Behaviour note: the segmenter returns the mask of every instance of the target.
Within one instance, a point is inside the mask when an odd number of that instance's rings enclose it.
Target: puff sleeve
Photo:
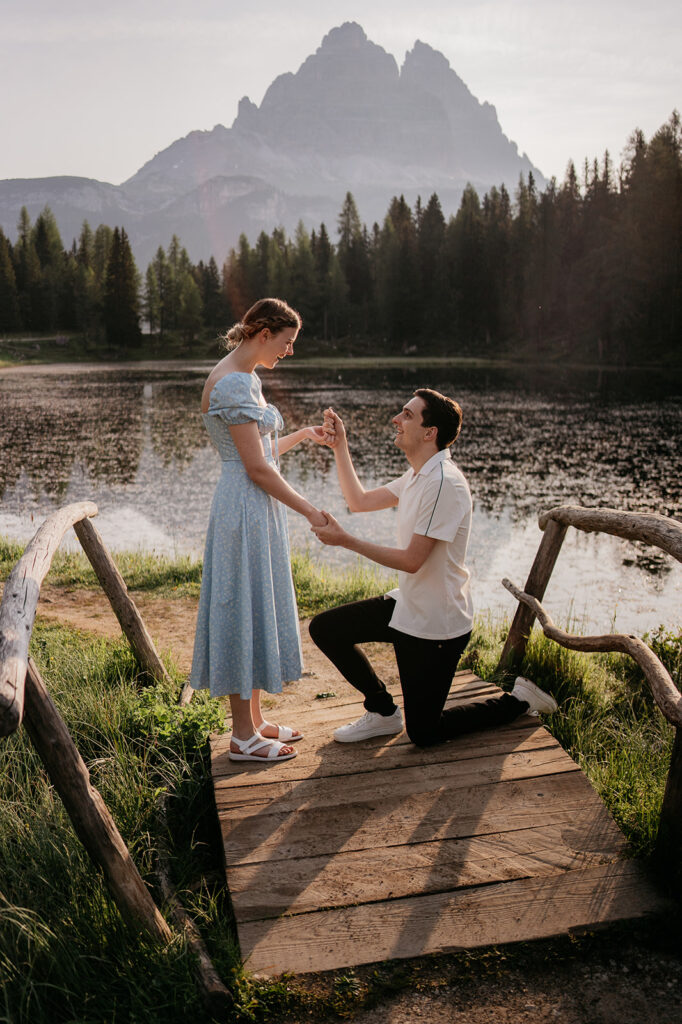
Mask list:
[[[218,416],[229,425],[243,424],[253,420],[257,422],[261,433],[281,430],[283,426],[281,415],[273,405],[261,405],[261,388],[259,378],[254,374],[233,372],[220,379],[211,392],[208,416]]]

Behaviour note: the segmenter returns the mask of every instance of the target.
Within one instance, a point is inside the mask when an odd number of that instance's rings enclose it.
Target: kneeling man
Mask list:
[[[340,742],[352,742],[403,731],[402,713],[357,644],[378,641],[393,643],[401,682],[406,727],[410,740],[420,746],[430,746],[464,733],[509,722],[525,712],[552,712],[558,707],[552,697],[519,676],[511,693],[444,710],[445,704],[456,668],[471,635],[473,614],[466,557],[472,517],[472,501],[467,481],[448,451],[460,432],[462,413],[458,403],[431,389],[419,388],[392,421],[396,428],[395,445],[403,451],[410,466],[403,475],[376,489],[365,490],[355,473],[342,420],[330,409],[326,413],[341,489],[352,513],[398,507],[398,547],[390,547],[363,540],[345,531],[327,511],[328,524],[313,531],[325,544],[345,547],[399,573],[399,587],[382,597],[347,604],[317,615],[309,624],[312,639],[350,683],[364,695],[364,716],[336,730],[333,737]]]

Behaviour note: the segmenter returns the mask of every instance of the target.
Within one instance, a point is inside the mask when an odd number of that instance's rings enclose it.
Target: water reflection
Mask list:
[[[601,505],[680,516],[682,490],[679,442],[682,408],[681,376],[507,369],[434,367],[393,370],[312,370],[291,362],[264,376],[264,391],[283,413],[288,430],[318,420],[324,406],[332,404],[346,420],[358,472],[371,487],[403,472],[406,463],[394,444],[390,419],[416,387],[428,385],[458,398],[466,419],[454,455],[469,478],[476,506],[472,553],[478,607],[505,603],[498,580],[506,574],[523,583],[538,540],[537,511],[561,503]],[[64,502],[90,497],[100,505],[100,528],[113,547],[148,546],[167,551],[201,551],[212,491],[220,466],[208,442],[199,413],[200,396],[208,365],[169,364],[161,366],[27,368],[0,373],[0,532],[27,537],[35,528],[34,521]],[[597,591],[606,615],[620,608],[620,628],[635,628],[646,616],[679,621],[680,570],[672,560],[650,549],[607,538],[570,533],[553,582],[559,611],[577,610],[587,580]],[[292,484],[366,536],[386,543],[394,537],[394,512],[348,517],[328,450],[305,445],[284,456],[281,468]],[[290,516],[293,543],[302,547],[312,542],[304,520]],[[336,549],[324,555],[335,562],[355,558]]]

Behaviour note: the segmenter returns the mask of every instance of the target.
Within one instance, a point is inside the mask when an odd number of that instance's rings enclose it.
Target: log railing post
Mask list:
[[[113,559],[107,550],[98,531],[88,518],[74,524],[74,529],[120,624],[137,658],[144,670],[157,680],[169,679],[168,675],[134,602],[129,595],[127,587]]]
[[[166,944],[172,937],[170,928],[156,906],[99,792],[92,786],[88,770],[75,745],[66,725],[49,695],[35,665],[29,658],[25,687],[25,727],[45,766],[49,776],[64,804],[76,832],[95,864],[102,869],[112,895],[124,919],[134,927],[143,929],[159,942]]]
[[[678,893],[682,893],[682,727],[676,727],[670,766],[665,789],[655,849],[656,858],[663,864],[673,887]]]
[[[550,519],[547,523],[524,589],[524,592],[542,600],[561,548],[568,526]],[[498,664],[498,670],[511,671],[518,669],[523,659],[530,632],[536,617],[534,611],[520,602],[518,606]]]

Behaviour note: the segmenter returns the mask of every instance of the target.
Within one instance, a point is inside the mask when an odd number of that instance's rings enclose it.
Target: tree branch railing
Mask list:
[[[615,652],[629,655],[641,668],[651,688],[655,702],[666,719],[676,730],[663,800],[655,853],[670,867],[670,876],[676,888],[682,888],[682,869],[680,865],[682,850],[682,696],[662,662],[640,638],[630,634],[612,634],[582,637],[570,634],[556,626],[541,602],[569,525],[586,532],[603,532],[626,539],[655,545],[682,562],[682,522],[652,513],[641,514],[602,508],[590,509],[572,506],[559,506],[541,514],[538,523],[545,532],[523,591],[505,578],[501,584],[520,602],[497,668],[507,670],[520,668],[533,623],[538,619],[545,635],[567,649],[585,652]]]
[[[167,674],[140,615],[114,562],[90,519],[98,510],[93,502],[86,501],[66,506],[49,516],[33,537],[5,583],[0,611],[0,738],[14,732],[24,719],[27,732],[64,804],[77,834],[95,863],[103,872],[111,893],[124,919],[165,945],[171,938],[170,928],[156,906],[99,792],[92,786],[89,773],[63,720],[28,653],[41,586],[65,533],[72,525],[141,666],[157,679],[167,678]]]
[[[98,514],[97,506],[92,502],[86,501],[68,505],[49,516],[34,535],[5,583],[0,611],[0,737],[10,735],[22,722],[29,645],[42,583],[49,570],[55,554],[67,530],[73,527],[121,626],[141,666],[156,679],[169,678],[137,608],[128,593],[126,585],[90,518]]]
[[[542,601],[569,525],[584,532],[602,532],[633,541],[640,541],[657,546],[682,562],[682,522],[654,513],[636,513],[606,508],[588,508],[566,505],[553,508],[539,514],[539,525],[543,535],[523,592]],[[498,669],[512,672],[518,669],[522,661],[536,614],[531,606],[520,601],[500,657]]]

